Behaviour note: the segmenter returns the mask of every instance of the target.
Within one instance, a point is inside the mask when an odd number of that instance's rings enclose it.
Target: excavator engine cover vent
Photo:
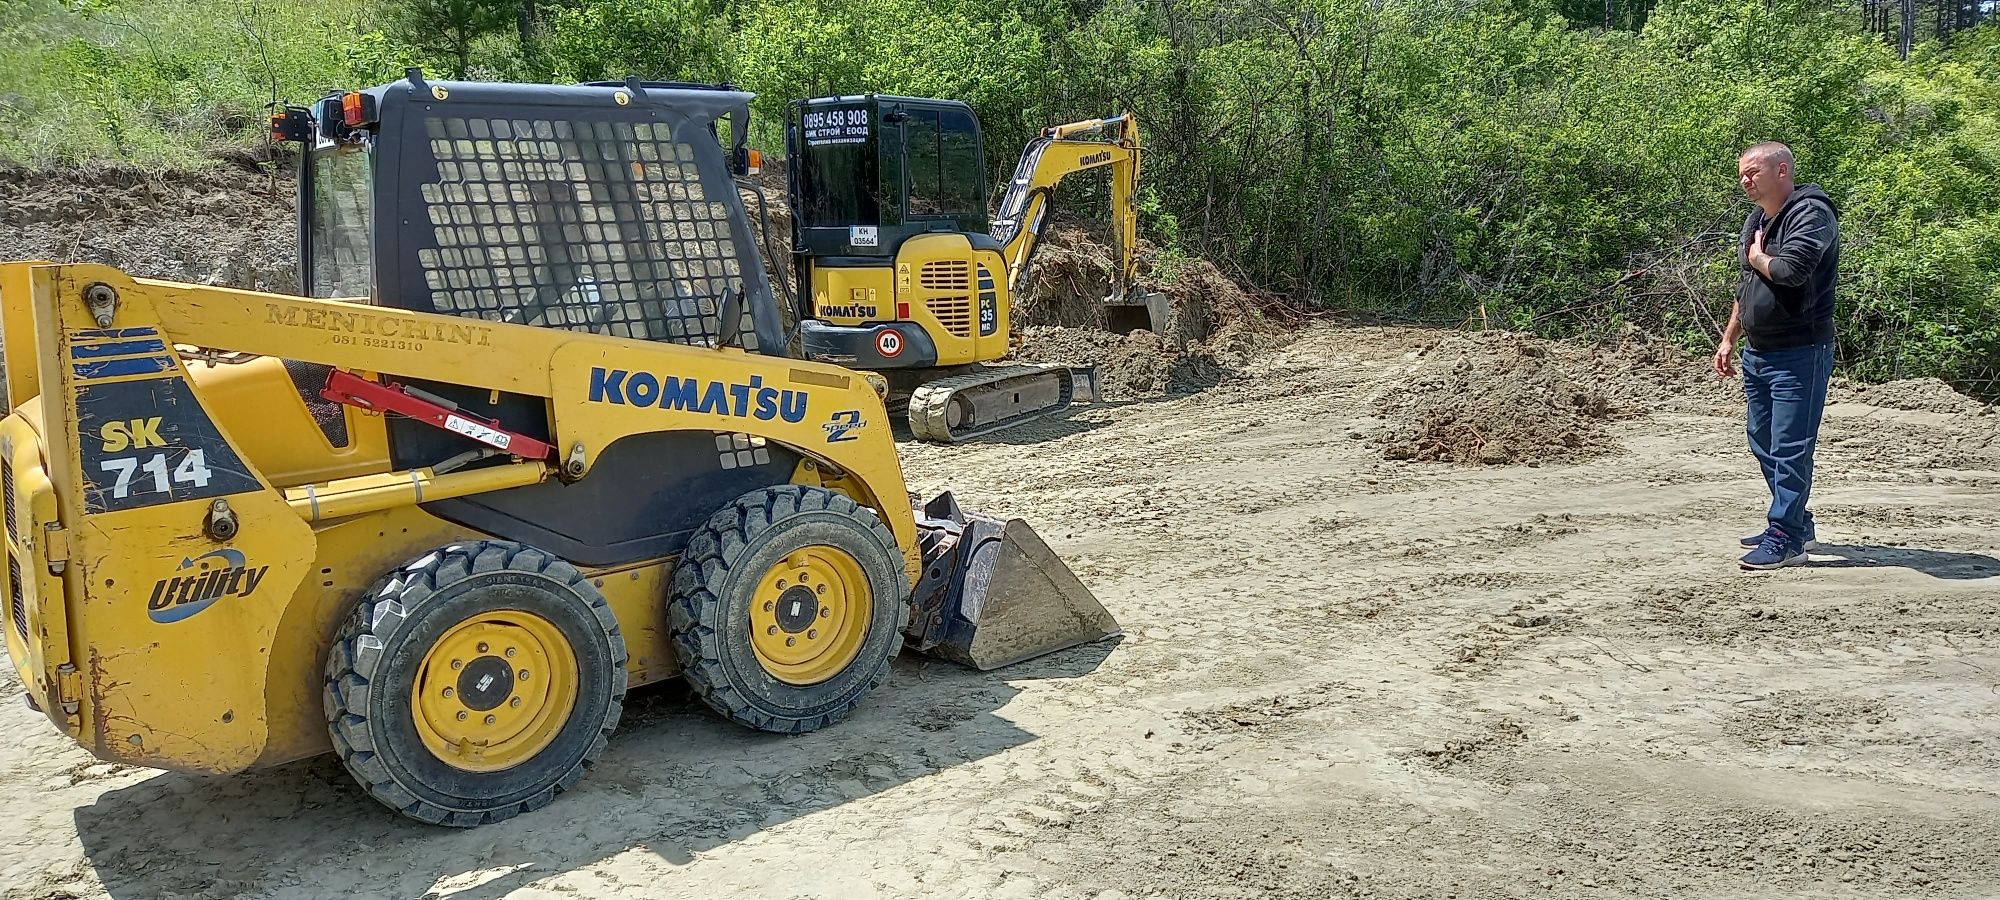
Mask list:
[[[942,327],[955,336],[963,338],[971,336],[972,318],[972,279],[970,262],[962,260],[945,260],[925,263],[920,271],[919,286],[929,295],[924,303]]]

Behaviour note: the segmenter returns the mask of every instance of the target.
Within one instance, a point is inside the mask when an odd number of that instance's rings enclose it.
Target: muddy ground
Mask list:
[[[569,898],[574,897],[967,898],[1992,897],[2000,887],[2000,415],[1933,382],[1839,387],[1829,412],[1816,505],[1824,544],[1810,566],[1759,576],[1736,570],[1734,538],[1761,524],[1763,488],[1741,438],[1740,401],[1690,357],[1635,336],[1603,347],[1321,323],[1289,334],[1227,313],[1229,296],[1156,335],[1105,336],[1053,312],[1028,331],[1031,355],[1103,364],[1118,375],[1109,400],[975,446],[902,445],[913,490],[954,490],[969,506],[1028,518],[1128,629],[1124,638],[982,674],[911,656],[852,719],[812,735],[778,738],[725,725],[671,684],[634,692],[608,754],[575,790],[540,812],[470,832],[427,828],[377,806],[328,758],[226,779],[99,764],[26,708],[11,677],[0,673],[0,900],[205,897]],[[151,274],[226,282],[281,277],[284,248],[204,242],[135,216],[93,229],[51,213],[0,227],[0,257],[29,241],[70,241],[37,253],[138,261]],[[196,183],[169,182],[153,203],[234,222]],[[62,182],[14,188],[7,198],[61,199]]]
[[[1847,388],[1831,409],[1817,504],[1824,546],[1810,566],[1762,576],[1737,572],[1732,539],[1759,523],[1762,489],[1734,418],[1678,395],[1599,424],[1611,447],[1571,463],[1461,465],[1386,459],[1388,437],[1404,425],[1376,399],[1458,345],[1432,332],[1320,326],[1199,393],[1108,402],[992,443],[954,448],[904,446],[912,486],[1030,519],[1128,628],[1125,638],[984,674],[910,657],[852,719],[820,733],[785,739],[726,726],[669,685],[636,693],[608,755],[575,791],[538,813],[468,833],[427,828],[378,808],[327,758],[233,779],[197,777],[97,764],[24,707],[11,682],[0,699],[0,884],[4,898],[401,897],[1145,898],[1506,897],[1980,897],[2000,890],[2000,416],[1917,384],[1875,393],[1873,406]]]

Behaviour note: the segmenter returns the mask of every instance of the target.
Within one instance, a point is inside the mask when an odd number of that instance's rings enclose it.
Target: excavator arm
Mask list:
[[[1123,303],[1136,275],[1136,198],[1141,152],[1137,119],[1129,113],[1115,117],[1088,120],[1049,128],[1027,145],[999,206],[990,234],[1001,242],[1013,292],[1019,292],[1025,284],[1028,265],[1039,239],[1039,231],[1055,188],[1068,175],[1079,171],[1109,167],[1111,176],[1111,202],[1119,269],[1108,302]]]

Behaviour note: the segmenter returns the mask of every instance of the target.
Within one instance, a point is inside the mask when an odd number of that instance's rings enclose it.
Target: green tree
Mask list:
[[[728,28],[721,0],[594,0],[551,10],[547,48],[551,72],[561,79],[583,81],[623,78],[631,74],[650,80],[720,81],[728,79]]]
[[[423,52],[435,54],[451,61],[453,78],[464,79],[472,65],[471,55],[474,42],[485,36],[506,32],[520,24],[520,0],[385,0],[384,12],[395,36],[406,44]]]

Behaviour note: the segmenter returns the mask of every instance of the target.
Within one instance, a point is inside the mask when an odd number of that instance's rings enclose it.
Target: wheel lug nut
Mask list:
[[[459,721],[465,721],[468,717],[468,713],[464,711],[459,711],[456,717]]]
[[[830,616],[830,608],[822,607],[819,611],[819,617],[826,618]]]
[[[778,630],[777,626],[773,625],[767,627],[767,635],[773,635],[777,634]]]
[[[796,637],[786,637],[786,646],[790,647],[795,646],[796,642]]]
[[[443,689],[442,695],[446,698],[452,698],[455,694],[454,688],[447,687]]]
[[[455,670],[461,669],[463,666],[463,661],[454,659],[451,663],[451,668]]]
[[[492,715],[487,715],[484,720],[484,724],[488,725],[492,725],[496,723],[496,717]]]
[[[810,629],[807,634],[808,639],[817,639],[817,629]]]
[[[827,593],[828,587],[824,584],[820,584],[816,589],[818,594],[823,595]]]
[[[490,646],[485,642],[480,642],[477,646],[477,651],[481,653],[486,653]]]
[[[517,680],[524,681],[529,680],[530,674],[528,670],[523,669],[518,672]]]
[[[763,607],[765,612],[770,612],[775,609],[775,605],[773,601],[766,601]]]
[[[785,579],[779,579],[776,585],[777,588],[782,590],[788,587],[788,581]]]
[[[510,707],[514,708],[518,708],[522,705],[522,701],[520,697],[515,697],[510,700]]]
[[[516,654],[516,648],[510,647],[505,650],[505,656],[508,658],[513,658]]]

